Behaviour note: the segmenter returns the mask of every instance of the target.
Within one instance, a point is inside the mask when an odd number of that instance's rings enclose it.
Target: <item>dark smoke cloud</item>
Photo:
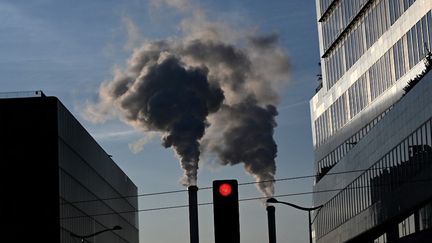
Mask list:
[[[242,33],[231,30],[227,25],[210,22],[200,13],[182,23],[184,34],[183,38],[149,42],[145,42],[140,48],[135,49],[125,68],[117,68],[113,80],[103,84],[99,92],[99,101],[87,107],[87,117],[95,121],[102,121],[110,117],[116,116],[143,132],[160,132],[163,146],[173,148],[178,156],[185,173],[184,185],[195,184],[199,160],[205,161],[211,157],[216,157],[221,165],[233,165],[243,163],[246,171],[254,176],[257,181],[272,181],[276,172],[275,160],[277,153],[277,147],[273,137],[277,114],[276,107],[279,100],[278,91],[287,82],[289,74],[289,63],[286,53],[279,45],[279,36],[275,34],[267,35],[258,35],[253,32]],[[273,182],[259,183],[259,190],[268,195],[273,194],[274,189]]]
[[[185,45],[181,51],[183,55],[190,58],[197,63],[203,63],[215,72],[211,74],[215,80],[216,79],[223,84],[227,84],[232,91],[239,93],[246,80],[248,73],[250,73],[251,63],[246,53],[232,45],[221,42],[211,41],[193,40]]]
[[[152,130],[164,131],[163,142],[164,147],[173,147],[180,157],[181,165],[185,172],[185,185],[195,184],[197,176],[198,164],[200,154],[199,147],[199,140],[204,134],[206,123],[206,118],[210,112],[217,111],[223,99],[223,94],[220,88],[209,85],[206,75],[207,69],[193,69],[187,70],[181,66],[178,59],[170,58],[151,68],[146,76],[142,78],[142,85],[138,88],[135,96],[131,96],[122,102],[122,108],[134,107],[137,108],[128,118],[135,120],[139,119]]]
[[[258,187],[265,195],[270,196],[274,193],[273,181],[276,170],[275,160],[277,153],[277,146],[273,138],[274,129],[277,125],[275,119],[277,112],[276,107],[272,105],[268,105],[264,107],[259,106],[254,98],[249,97],[241,103],[231,106],[222,106],[217,118],[230,121],[218,128],[224,131],[222,136],[218,139],[214,140],[204,140],[202,145],[208,151],[215,153],[223,165],[234,165],[243,163],[246,171],[256,177],[257,182],[259,182]]]
[[[109,84],[108,96],[115,101],[118,107],[122,112],[122,116],[129,122],[139,127],[143,127],[148,130],[162,132],[163,147],[173,147],[181,161],[181,165],[185,172],[184,185],[195,184],[196,180],[200,153],[199,148],[199,141],[202,136],[207,125],[206,120],[208,114],[217,111],[223,100],[223,91],[214,84],[210,85],[207,79],[208,70],[204,68],[186,68],[174,55],[156,55],[152,52],[143,51],[141,58],[134,58],[131,73],[140,74],[134,79],[127,77],[116,80]]]

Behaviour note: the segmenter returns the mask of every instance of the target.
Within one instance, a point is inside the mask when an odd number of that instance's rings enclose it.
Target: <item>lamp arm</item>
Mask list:
[[[82,238],[83,239],[92,237],[100,234],[105,232],[117,230],[118,229],[113,228],[109,228],[98,232],[86,235],[78,235],[74,233],[71,232],[70,234],[74,237],[78,238]]]
[[[113,229],[107,229],[94,233],[87,235],[79,236],[82,238],[89,238],[100,234],[108,231],[113,231]]]
[[[324,206],[322,205],[315,207],[308,208],[304,207],[294,204],[291,203],[278,201],[278,203],[284,204],[298,209],[306,211],[311,211],[322,208]]]

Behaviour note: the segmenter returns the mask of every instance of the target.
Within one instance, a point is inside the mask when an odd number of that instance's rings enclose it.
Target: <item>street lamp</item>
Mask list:
[[[111,228],[108,228],[104,230],[99,231],[91,234],[85,235],[78,235],[74,233],[71,232],[70,235],[73,237],[81,239],[81,241],[82,243],[86,240],[84,239],[90,238],[94,236],[98,235],[102,233],[110,231],[121,230],[122,228],[123,227],[117,225]]]
[[[269,198],[268,200],[267,198],[267,203],[278,203],[287,205],[304,211],[308,211],[308,215],[309,231],[309,242],[312,243],[312,228],[311,215],[311,211],[320,209],[324,206],[322,205],[318,205],[320,206],[308,208],[296,205],[291,203],[279,201],[277,199],[273,198]]]

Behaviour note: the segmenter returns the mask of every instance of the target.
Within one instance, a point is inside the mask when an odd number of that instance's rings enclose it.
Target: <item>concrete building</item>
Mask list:
[[[313,228],[316,242],[322,243],[351,242],[426,242],[432,238],[432,143],[431,135],[432,103],[432,74],[426,58],[432,47],[432,0],[316,0],[321,59],[322,83],[310,103],[316,174],[314,201],[315,206],[324,205],[316,215]]]
[[[4,94],[0,95],[0,170],[2,174],[0,178],[1,197],[0,204],[0,218],[2,222],[0,229],[0,242],[55,242],[70,243],[81,242],[74,235],[87,235],[119,225],[121,230],[109,231],[87,239],[91,242],[118,243],[138,243],[137,187],[88,133],[56,97],[44,97],[40,91],[34,93]],[[4,98],[9,96],[14,98]]]

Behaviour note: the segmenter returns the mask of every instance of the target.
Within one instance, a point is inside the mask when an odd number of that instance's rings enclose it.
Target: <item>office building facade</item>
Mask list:
[[[317,242],[421,242],[431,236],[429,231],[432,225],[432,190],[428,190],[432,185],[432,156],[431,125],[432,111],[430,103],[432,76],[428,62],[432,45],[432,0],[316,0],[321,59],[322,83],[310,103],[316,174],[314,205],[325,205],[316,215],[314,223],[314,237]]]
[[[81,242],[78,236],[90,235],[119,225],[122,230],[108,231],[86,239],[90,242],[125,243],[138,243],[137,187],[96,142],[57,98],[44,96],[41,92],[36,92],[34,97],[0,98],[0,134],[1,142],[0,151],[2,176],[0,180],[2,198],[0,203],[1,217],[4,226],[0,227],[3,242],[55,242],[70,243]]]

